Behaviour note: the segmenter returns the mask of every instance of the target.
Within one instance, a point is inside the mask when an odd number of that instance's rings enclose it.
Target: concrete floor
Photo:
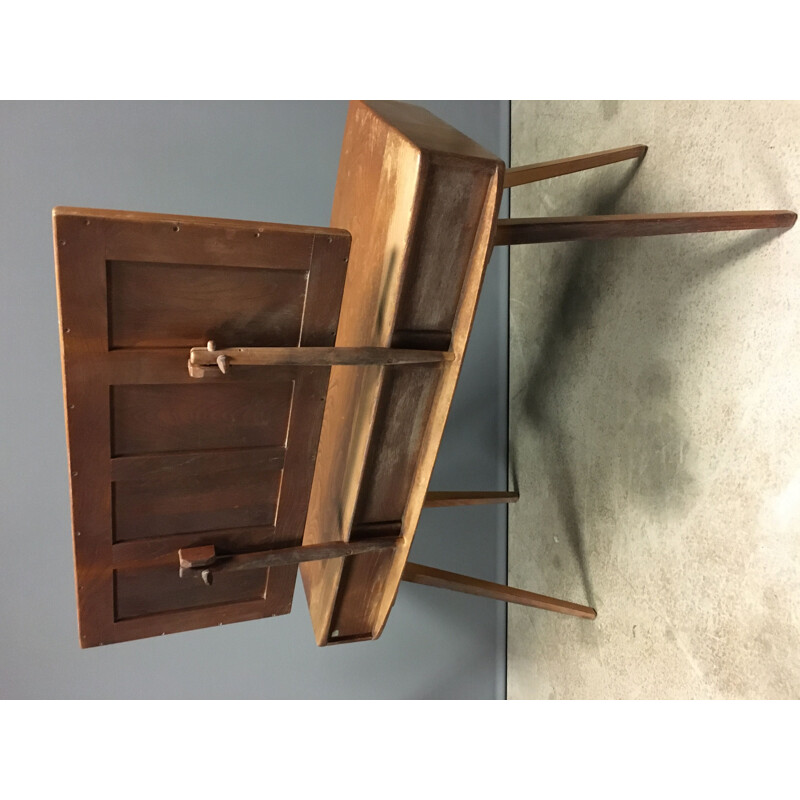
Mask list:
[[[519,607],[508,607],[508,698],[799,698],[800,690],[800,225],[787,232],[738,232],[513,247],[511,254],[510,431],[510,485],[518,485],[522,500],[509,511],[509,584],[596,606],[595,622]],[[512,106],[512,164],[517,165],[638,143],[651,146],[643,162],[613,165],[512,190],[511,216],[800,208],[800,102],[605,102],[515,102]]]

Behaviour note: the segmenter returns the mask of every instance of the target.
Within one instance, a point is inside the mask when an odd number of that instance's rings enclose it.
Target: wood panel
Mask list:
[[[112,388],[113,454],[119,456],[152,453],[227,448],[285,445],[294,384],[288,381],[265,385],[250,383],[207,383],[196,381],[187,385],[134,385],[116,386]]]
[[[169,564],[153,567],[115,570],[115,620],[121,620],[159,613],[263,599],[266,592],[267,570],[253,570],[230,575],[222,574],[209,586],[199,581],[180,578],[176,566]]]
[[[351,230],[353,241],[336,346],[449,347],[453,360],[432,370],[421,382],[418,374],[396,383],[386,369],[351,370],[333,366],[304,541],[348,540],[357,523],[395,523],[400,512],[403,537],[395,555],[366,554],[335,562],[300,565],[317,643],[353,641],[378,635],[392,602],[413,536],[457,378],[486,262],[501,192],[502,162],[465,136],[423,110],[403,103],[351,103],[344,137],[331,224]]]
[[[387,369],[376,414],[376,422],[365,462],[364,474],[353,524],[357,526],[402,519],[409,490],[413,479],[429,410],[441,373],[439,368],[424,367]]]
[[[166,537],[147,538],[115,543],[112,549],[112,561],[115,566],[137,566],[169,563],[174,566],[176,554],[179,549],[205,545],[212,538],[217,553],[226,554],[266,549],[275,545],[275,526],[258,526],[249,528],[217,529],[210,531],[204,530],[196,533],[178,534]]]
[[[473,167],[457,164],[447,156],[433,155],[426,173],[421,205],[423,210],[415,233],[414,250],[405,273],[396,322],[396,329],[401,332],[418,331],[443,334],[449,338],[465,275],[463,267],[468,261],[473,247],[475,227],[482,214],[490,175],[480,161]]]
[[[285,454],[285,446],[273,447],[250,447],[246,449],[190,451],[186,452],[115,457],[111,463],[112,479],[116,481],[158,479],[179,471],[184,475],[207,475],[213,472],[225,472],[238,469],[247,470],[274,469],[283,469]]]
[[[110,261],[108,267],[110,318],[110,344],[111,348],[164,346],[189,348],[213,339],[221,347],[233,346],[254,347],[268,344],[298,347],[308,272],[293,270],[265,270],[231,267],[224,268],[195,265]]]
[[[282,472],[268,469],[254,469],[247,466],[199,474],[184,474],[178,469],[167,475],[146,480],[115,481],[113,491],[113,537],[116,542],[230,528],[274,526]]]
[[[211,587],[178,578],[178,548],[213,544],[219,552],[232,554],[301,542],[329,371],[321,368],[276,367],[195,381],[187,373],[188,347],[204,344],[210,334],[233,346],[331,346],[334,342],[349,250],[350,234],[339,230],[80,209],[55,209],[54,230],[62,344],[80,636],[82,647],[288,613],[291,607],[296,566],[238,572]]]

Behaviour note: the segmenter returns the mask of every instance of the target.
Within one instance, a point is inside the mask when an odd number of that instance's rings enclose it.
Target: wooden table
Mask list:
[[[594,619],[592,608],[409,563],[408,555],[423,506],[514,501],[514,492],[428,493],[428,486],[472,326],[484,273],[494,244],[752,227],[786,227],[794,221],[789,211],[506,221],[497,221],[505,168],[498,158],[421,108],[393,102],[352,103],[347,117],[330,228],[56,207],[54,222],[80,635],[84,647],[288,613],[299,566],[318,645],[359,641],[380,637],[403,579]],[[643,155],[639,146],[510,170],[509,186]]]

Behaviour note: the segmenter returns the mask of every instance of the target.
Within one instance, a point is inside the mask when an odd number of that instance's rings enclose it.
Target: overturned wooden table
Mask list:
[[[422,507],[516,500],[514,492],[428,492],[428,486],[469,337],[486,264],[495,244],[792,225],[790,211],[497,221],[503,185],[514,185],[644,155],[639,146],[504,171],[503,162],[424,110],[404,104],[354,102],[347,119],[330,228],[69,208],[54,209],[54,224],[81,646],[91,646],[288,613],[299,566],[318,645],[375,639],[382,633],[402,579],[589,618],[596,615],[589,607],[409,563],[408,555]]]

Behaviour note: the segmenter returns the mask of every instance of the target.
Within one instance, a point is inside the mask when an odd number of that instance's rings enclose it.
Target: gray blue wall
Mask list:
[[[328,224],[347,103],[337,102],[218,102],[0,103],[0,264],[2,308],[0,331],[5,361],[0,389],[0,564],[0,698],[491,698],[505,695],[505,610],[500,603],[404,584],[383,636],[379,641],[317,649],[299,579],[292,615],[82,651],[78,646],[50,212],[54,204],[320,225]],[[468,353],[432,481],[432,489],[503,489],[506,475],[507,259],[504,251],[490,265]],[[412,553],[413,560],[505,582],[506,516],[504,507],[425,510]],[[509,104],[501,101],[420,103],[503,158],[508,156]]]

